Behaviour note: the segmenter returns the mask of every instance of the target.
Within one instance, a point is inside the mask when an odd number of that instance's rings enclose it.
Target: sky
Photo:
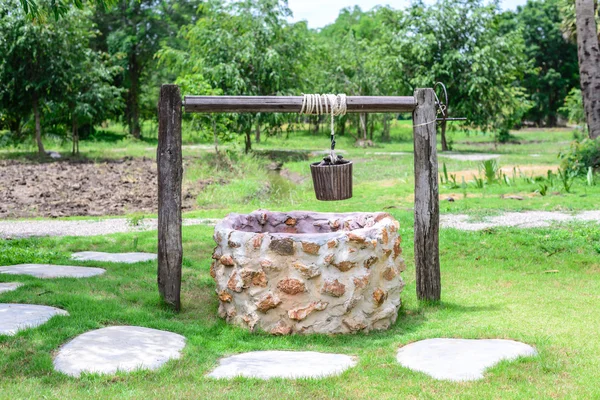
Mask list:
[[[389,5],[394,8],[404,8],[409,5],[410,0],[288,0],[288,4],[294,15],[293,21],[307,20],[309,28],[320,28],[330,23],[334,22],[339,13],[342,8],[351,7],[358,5],[364,10],[369,10],[378,5]],[[526,0],[500,0],[502,9],[509,9],[514,10],[519,5],[525,4]]]

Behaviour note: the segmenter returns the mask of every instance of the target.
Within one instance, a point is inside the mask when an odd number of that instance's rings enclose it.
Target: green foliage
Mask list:
[[[42,1],[34,0],[19,0],[24,13],[32,17],[32,18],[43,19],[48,13],[52,14],[55,20],[65,16],[68,13],[72,6],[74,6],[80,10],[84,8],[85,0],[51,0],[47,1],[41,0]],[[88,2],[105,10],[115,4],[117,0],[93,0]]]
[[[558,169],[558,174],[560,183],[562,184],[563,188],[566,193],[570,193],[572,185],[573,185],[574,179],[576,176],[576,172],[572,170],[568,169]]]
[[[561,166],[563,170],[573,174],[583,176],[587,174],[590,168],[595,170],[600,168],[600,139],[592,139],[586,138],[580,141],[573,141],[569,149],[559,153],[559,157],[561,160]]]
[[[18,136],[25,120],[34,108],[39,107],[43,118],[42,125],[48,129],[59,126],[61,132],[65,132],[67,125],[75,131],[77,126],[87,125],[92,126],[117,113],[120,109],[119,97],[122,90],[112,85],[112,78],[117,71],[111,64],[111,60],[105,55],[92,50],[89,45],[96,32],[87,12],[72,10],[65,13],[59,22],[51,20],[32,23],[18,8],[14,9],[16,3],[8,0],[0,9],[0,36],[5,39],[0,41],[0,103],[7,127]]]
[[[530,68],[525,53],[525,43],[519,30],[504,32],[501,28],[501,20],[497,3],[486,5],[480,0],[455,1],[441,0],[430,6],[418,3],[409,8],[402,20],[405,33],[396,37],[403,59],[404,72],[412,87],[430,87],[434,81],[440,81],[446,84],[450,101],[449,114],[467,117],[469,126],[494,131],[513,127],[530,107],[523,89],[519,86],[519,82]]]
[[[577,48],[575,44],[566,40],[561,29],[560,0],[530,0],[523,6],[518,6],[516,13],[508,12],[504,14],[508,18],[507,29],[512,24],[521,30],[525,43],[525,55],[533,61],[533,69],[526,72],[522,82],[523,86],[530,95],[533,105],[524,118],[539,125],[555,126],[563,101],[571,89],[579,86],[578,73]]]
[[[494,159],[490,159],[488,160],[482,161],[479,167],[480,172],[482,172],[485,178],[487,184],[490,185],[496,182],[501,178],[500,175],[501,171],[498,162]]]
[[[97,9],[93,18],[98,27],[100,34],[94,44],[94,48],[107,52],[119,62],[121,73],[116,80],[124,90],[125,114],[122,119],[127,125],[132,136],[137,138],[141,136],[141,121],[144,116],[155,120],[158,88],[161,84],[173,80],[173,73],[167,69],[156,68],[158,64],[155,55],[162,45],[182,46],[176,35],[181,26],[193,22],[196,18],[195,8],[200,4],[200,0],[117,0],[114,7],[107,10]]]
[[[567,115],[569,122],[580,125],[585,129],[587,129],[586,119],[583,104],[583,100],[581,90],[578,88],[572,88],[567,96],[566,96],[563,107],[560,108],[559,111]]]
[[[158,58],[178,74],[177,81],[183,83],[188,90],[197,90],[192,94],[257,95],[282,95],[297,94],[305,84],[302,75],[309,58],[310,37],[305,23],[290,23],[285,19],[292,14],[285,3],[273,0],[248,0],[232,3],[216,1],[204,5],[200,10],[204,15],[193,24],[184,26],[178,34],[185,44],[181,49],[165,45],[158,54]],[[271,114],[252,116],[242,114],[229,116],[227,121],[231,130],[247,135],[246,149],[249,149],[249,137],[253,124],[266,125],[271,129],[280,129],[287,117]]]

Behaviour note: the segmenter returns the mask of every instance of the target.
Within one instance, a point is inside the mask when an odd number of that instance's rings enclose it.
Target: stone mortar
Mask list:
[[[214,238],[216,242],[210,273],[217,283],[217,294],[220,300],[219,315],[230,323],[253,330],[258,329],[274,334],[343,333],[387,329],[395,322],[401,302],[400,293],[404,284],[399,274],[406,268],[402,256],[397,221],[387,213],[356,213],[272,212],[259,210],[247,215],[231,214],[215,226]]]

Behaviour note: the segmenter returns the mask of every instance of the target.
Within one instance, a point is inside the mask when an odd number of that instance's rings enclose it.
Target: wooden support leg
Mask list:
[[[159,292],[164,301],[176,310],[180,310],[180,293],[182,269],[182,218],[181,214],[182,192],[182,134],[181,130],[182,112],[182,101],[178,85],[161,85],[158,109],[159,116],[159,129],[157,154],[158,174],[158,286]]]
[[[419,300],[434,301],[439,301],[441,294],[441,283],[439,253],[439,209],[438,172],[436,142],[436,111],[435,98],[433,89],[417,89],[414,94],[417,104],[416,108],[413,113],[415,193],[414,249],[415,257],[417,296]]]

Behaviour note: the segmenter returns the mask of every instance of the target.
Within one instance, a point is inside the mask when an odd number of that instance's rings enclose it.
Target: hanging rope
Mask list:
[[[331,136],[330,157],[330,161],[332,165],[338,161],[338,157],[334,151],[336,142],[335,140],[334,117],[345,115],[347,111],[346,94],[303,94],[303,100],[300,114],[313,115],[331,114]]]

